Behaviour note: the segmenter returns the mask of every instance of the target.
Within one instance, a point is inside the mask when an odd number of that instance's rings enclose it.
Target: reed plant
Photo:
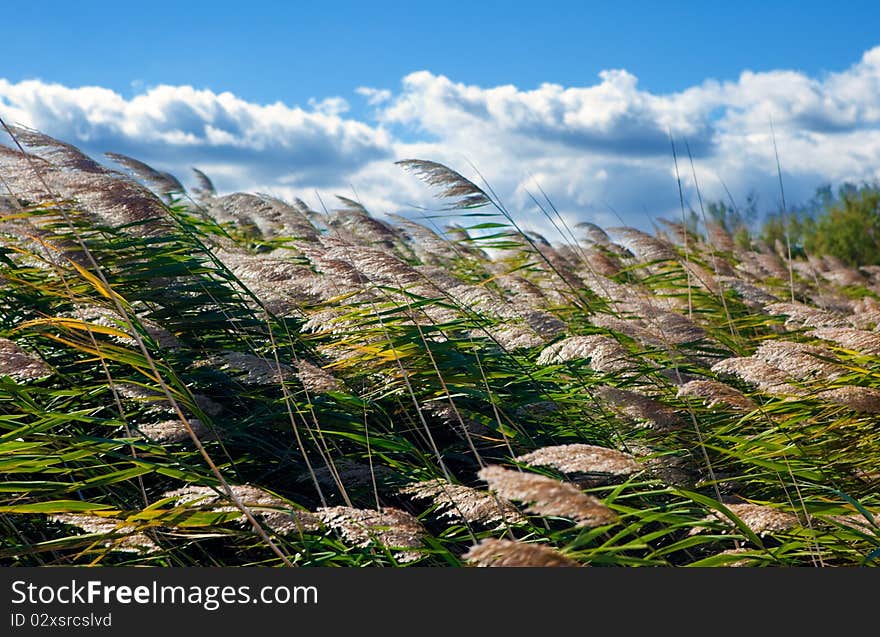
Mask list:
[[[816,255],[794,260],[783,246],[735,243],[721,226],[694,229],[669,221],[650,234],[638,229],[567,224],[548,202],[534,201],[557,235],[547,238],[524,228],[491,190],[434,161],[406,160],[400,166],[436,189],[442,203],[432,215],[376,218],[351,198],[323,210],[258,194],[217,194],[208,176],[198,170],[199,187],[188,193],[178,179],[123,155],[110,155],[117,171],[38,131],[9,127],[10,145],[0,147],[0,559],[3,565],[302,566],[870,566],[880,553],[880,275]]]

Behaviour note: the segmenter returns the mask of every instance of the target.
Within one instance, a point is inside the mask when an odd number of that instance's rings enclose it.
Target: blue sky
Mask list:
[[[640,1],[594,2],[303,2],[153,1],[145,3],[96,0],[81,2],[44,1],[17,5],[15,26],[5,28],[0,48],[5,77],[11,81],[34,78],[76,86],[93,84],[129,92],[132,83],[189,85],[230,92],[252,101],[306,104],[309,98],[350,93],[354,84],[395,88],[406,73],[426,69],[465,83],[487,86],[511,83],[526,89],[548,82],[574,86],[592,82],[600,70],[623,67],[638,77],[643,88],[655,92],[679,91],[708,77],[733,80],[744,70],[794,69],[812,74],[844,68],[879,41],[880,3],[855,1],[839,3],[807,1],[674,2]]]
[[[739,197],[751,190],[763,193],[766,208],[774,205],[767,136],[770,118],[777,123],[781,155],[793,196],[806,196],[820,182],[880,178],[880,99],[864,94],[880,86],[879,2],[771,2],[686,2],[415,3],[411,2],[168,2],[157,0],[149,3],[91,2],[22,3],[0,41],[0,115],[79,144],[91,152],[118,150],[184,173],[191,164],[212,169],[219,186],[229,189],[257,187],[290,196],[329,190],[350,196],[352,189],[382,212],[419,202],[425,193],[393,173],[392,161],[415,153],[466,168],[472,160],[515,205],[526,206],[530,180],[536,177],[561,208],[574,217],[608,221],[611,208],[639,226],[649,217],[667,213],[677,199],[665,135],[689,140],[710,195],[723,179]]]

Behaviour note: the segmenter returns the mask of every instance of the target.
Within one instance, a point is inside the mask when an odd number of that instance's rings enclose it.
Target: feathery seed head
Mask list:
[[[671,408],[638,392],[609,386],[598,388],[597,393],[602,400],[618,412],[634,420],[647,422],[651,427],[659,429],[667,429],[682,426],[681,420]]]
[[[551,548],[538,544],[491,538],[486,538],[470,548],[463,556],[465,560],[477,567],[575,567],[579,564]]]
[[[401,510],[389,507],[384,508],[380,511],[338,506],[319,508],[316,513],[323,523],[337,532],[347,541],[359,547],[367,547],[374,543],[393,549],[395,557],[402,562],[414,561],[420,557],[419,549],[422,544],[422,538],[425,532],[420,522],[413,516]]]
[[[52,521],[76,527],[88,534],[93,534],[109,536],[99,541],[102,545],[116,551],[129,552],[147,554],[160,551],[160,549],[151,538],[144,534],[136,531],[136,527],[114,519],[88,514],[61,513],[49,516]]]
[[[557,516],[571,518],[577,522],[576,526],[593,527],[614,523],[617,519],[617,515],[594,496],[585,494],[571,484],[536,474],[509,470],[497,465],[490,465],[479,471],[478,476],[489,484],[489,488],[507,500],[515,500],[527,503],[527,511],[542,516]]]
[[[678,398],[687,397],[702,398],[710,409],[720,404],[737,410],[749,412],[757,408],[756,404],[735,388],[717,381],[703,379],[690,381],[679,387],[677,394]]]
[[[40,378],[44,378],[52,374],[51,368],[43,361],[27,353],[14,342],[4,338],[0,338],[0,375],[7,375],[19,381],[35,380]]]
[[[490,493],[462,485],[454,484],[442,479],[434,479],[407,485],[401,489],[401,493],[417,499],[433,501],[442,517],[483,525],[520,524],[526,521],[523,516],[514,506]]]
[[[756,535],[765,535],[770,533],[787,531],[799,525],[798,519],[796,515],[768,506],[746,503],[737,503],[724,505]],[[734,526],[733,521],[722,512],[713,510],[711,514],[705,517],[702,521],[720,521],[732,527]],[[702,532],[704,527],[693,527],[691,534]]]
[[[318,516],[309,512],[293,509],[289,503],[259,488],[249,485],[230,485],[230,490],[255,516],[275,532],[282,535],[294,532],[312,532],[321,529],[321,520]],[[211,487],[193,485],[163,493],[163,498],[174,498],[179,506],[197,506],[208,510],[227,513],[238,511],[238,507],[229,503],[229,499]],[[236,519],[239,523],[247,521],[243,514]]]
[[[815,395],[818,399],[848,408],[858,412],[874,414],[880,414],[880,390],[874,388],[848,385],[822,391]]]
[[[564,473],[586,473],[609,474],[615,476],[625,476],[642,470],[641,465],[629,454],[616,450],[594,445],[574,443],[540,448],[527,454],[516,457],[515,460],[532,466],[541,466],[552,467]]]
[[[455,200],[448,207],[452,209],[462,209],[479,207],[491,203],[490,197],[475,184],[458,173],[442,164],[433,161],[414,159],[409,159],[394,162],[405,170],[413,173],[428,185],[440,187],[439,197]]]
[[[169,420],[155,423],[140,425],[138,428],[145,437],[153,441],[160,443],[177,443],[191,440],[191,436],[182,422],[179,420]],[[189,420],[189,424],[196,436],[203,442],[214,438],[215,434],[210,430],[199,420],[194,418]]]
[[[855,351],[861,354],[873,356],[880,356],[880,333],[866,330],[847,328],[835,328],[827,327],[813,330],[806,335],[835,343],[843,348]]]
[[[805,391],[789,383],[791,379],[786,372],[763,360],[752,357],[731,357],[715,363],[711,369],[714,373],[734,375],[753,385],[757,386],[761,391],[769,395],[784,397],[804,395]]]

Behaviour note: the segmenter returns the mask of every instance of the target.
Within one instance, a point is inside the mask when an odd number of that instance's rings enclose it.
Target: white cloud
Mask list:
[[[355,89],[356,93],[366,98],[367,104],[373,106],[377,106],[386,102],[391,99],[392,95],[391,91],[387,89],[379,89],[361,86]]]
[[[330,116],[335,116],[340,115],[349,111],[350,107],[347,101],[339,96],[317,100],[313,98],[309,99],[308,104],[315,111]]]
[[[33,80],[12,84],[0,78],[0,112],[7,120],[33,127],[95,153],[110,151],[122,152],[167,169],[187,171],[190,165],[211,165],[224,167],[224,174],[238,176],[226,187],[239,188],[258,183],[284,182],[308,187],[336,181],[341,173],[349,173],[373,160],[392,157],[391,139],[381,128],[343,117],[348,104],[339,97],[313,102],[311,111],[278,103],[263,105],[248,102],[228,92],[216,93],[187,86],[157,86],[128,99],[113,91],[97,87],[72,88]]]
[[[488,87],[463,84],[425,70],[406,75],[398,92],[361,86],[353,90],[376,110],[365,122],[353,118],[343,97],[310,100],[308,110],[279,103],[260,106],[235,96],[182,86],[152,87],[129,99],[101,87],[72,88],[35,81],[12,84],[0,79],[0,114],[96,152],[112,149],[182,173],[193,164],[216,176],[220,187],[262,190],[307,197],[317,188],[324,194],[356,195],[377,213],[405,211],[412,205],[431,205],[431,191],[392,164],[392,160],[413,157],[442,161],[480,183],[475,167],[526,225],[544,226],[531,197],[541,185],[562,212],[577,220],[646,226],[657,216],[677,216],[679,203],[668,134],[675,137],[687,201],[697,203],[685,140],[689,146],[704,198],[724,197],[724,183],[738,199],[755,190],[764,208],[772,208],[779,199],[771,124],[776,136],[789,201],[805,201],[816,186],[828,182],[880,180],[880,46],[846,69],[814,78],[797,71],[743,72],[736,81],[706,81],[676,93],[658,94],[641,89],[635,76],[624,70],[603,71],[595,84],[579,88],[547,83],[528,90],[511,85]]]

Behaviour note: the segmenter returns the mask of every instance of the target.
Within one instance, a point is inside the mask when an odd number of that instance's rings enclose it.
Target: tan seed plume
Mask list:
[[[113,550],[145,554],[158,552],[160,549],[151,538],[142,533],[136,531],[136,527],[114,519],[88,514],[80,514],[64,513],[49,516],[53,521],[76,527],[88,534],[95,534],[113,536],[100,540],[101,544]]]
[[[726,406],[737,410],[749,412],[757,407],[755,403],[739,391],[721,382],[710,380],[692,380],[679,387],[677,394],[677,398],[690,397],[703,399],[710,409],[720,405]]]
[[[635,391],[621,389],[614,387],[607,386],[598,388],[597,393],[601,399],[613,409],[625,416],[634,420],[646,422],[651,427],[659,429],[667,429],[681,426],[682,422],[676,413],[669,407],[649,397]]]
[[[422,539],[425,531],[420,522],[413,516],[401,510],[389,507],[384,508],[380,511],[339,506],[319,508],[315,514],[328,526],[338,532],[346,540],[360,547],[367,547],[374,543],[396,550],[394,554],[397,559],[403,562],[413,561],[419,558]]]
[[[811,327],[815,328],[832,327],[852,327],[846,317],[799,303],[776,302],[766,305],[764,309],[770,314],[788,316],[784,324],[788,327]]]
[[[453,484],[441,479],[435,479],[408,485],[401,489],[401,493],[423,500],[432,500],[437,507],[441,517],[465,521],[469,523],[485,525],[508,524],[520,524],[526,521],[523,515],[511,504],[488,492],[457,484]]]
[[[757,386],[761,391],[769,395],[784,397],[804,395],[804,391],[788,382],[790,378],[788,374],[763,360],[750,357],[732,357],[723,360],[712,366],[711,370],[716,373],[734,375],[753,385]]]
[[[812,380],[834,380],[847,372],[844,368],[832,361],[837,360],[833,352],[823,347],[781,340],[771,340],[763,343],[754,354],[754,358],[764,361],[787,374],[793,379],[797,379],[801,381]]]
[[[575,336],[564,339],[545,348],[538,357],[536,362],[540,365],[556,364],[579,359],[590,359],[590,368],[602,373],[612,373],[636,369],[637,363],[630,359],[628,351],[614,339],[601,335],[590,335],[588,336]]]
[[[796,515],[768,506],[746,503],[737,503],[724,505],[756,535],[765,535],[771,533],[788,531],[800,524]],[[732,520],[720,511],[714,511],[702,520],[709,521],[718,520],[732,527],[735,526]],[[690,533],[700,533],[704,527],[694,527]]]
[[[880,356],[880,333],[864,330],[845,328],[820,328],[807,333],[807,335],[835,343],[843,348],[867,355]]]
[[[52,375],[52,369],[41,360],[27,353],[14,342],[4,338],[0,338],[0,375],[6,375],[20,381],[34,380]]]
[[[160,443],[173,443],[186,442],[192,440],[189,432],[180,420],[169,420],[155,423],[140,425],[138,428],[143,435],[148,439]],[[189,424],[196,436],[203,442],[214,438],[213,432],[206,427],[200,419],[190,418]]]
[[[342,383],[326,370],[310,363],[304,360],[300,360],[295,364],[296,370],[296,375],[302,384],[304,388],[313,393],[325,393],[333,391],[342,391]]]
[[[230,488],[236,497],[251,510],[256,517],[275,532],[282,535],[292,533],[312,532],[321,529],[321,519],[314,514],[292,508],[289,503],[259,488],[249,485],[230,485]],[[201,486],[188,486],[164,493],[163,498],[176,498],[178,505],[196,506],[219,512],[233,512],[239,510],[237,506],[226,504],[227,499],[211,487]],[[241,522],[245,522],[245,515],[236,518]]]
[[[664,260],[672,260],[678,258],[672,245],[653,236],[631,227],[618,227],[609,229],[610,232],[620,235],[622,244],[634,253],[639,261],[645,263]]]
[[[503,498],[528,503],[527,511],[540,515],[567,517],[577,521],[577,526],[592,527],[615,523],[617,519],[616,514],[595,497],[583,493],[573,485],[536,474],[509,470],[497,465],[491,465],[482,469],[477,475],[488,483],[490,488]]]
[[[423,180],[426,184],[440,188],[439,196],[454,200],[450,207],[459,208],[469,208],[482,206],[491,203],[489,196],[481,189],[472,182],[453,170],[437,162],[415,159],[408,159],[395,162],[406,170],[413,173]]]
[[[590,473],[609,474],[615,476],[625,476],[642,470],[641,465],[629,454],[616,450],[594,445],[576,443],[541,448],[527,454],[516,457],[515,460],[532,466],[542,466],[555,468],[564,473]]]
[[[235,373],[238,380],[246,385],[261,385],[276,384],[293,376],[293,369],[283,364],[279,365],[281,371],[279,375],[279,366],[274,360],[257,356],[249,353],[228,351],[204,363],[217,365],[219,369]]]
[[[474,545],[463,556],[465,560],[474,566],[481,567],[577,567],[578,563],[566,557],[557,551],[543,545],[501,539],[487,538]]]
[[[858,412],[874,414],[880,413],[880,390],[873,388],[847,385],[819,392],[816,397],[822,400],[851,409]]]

